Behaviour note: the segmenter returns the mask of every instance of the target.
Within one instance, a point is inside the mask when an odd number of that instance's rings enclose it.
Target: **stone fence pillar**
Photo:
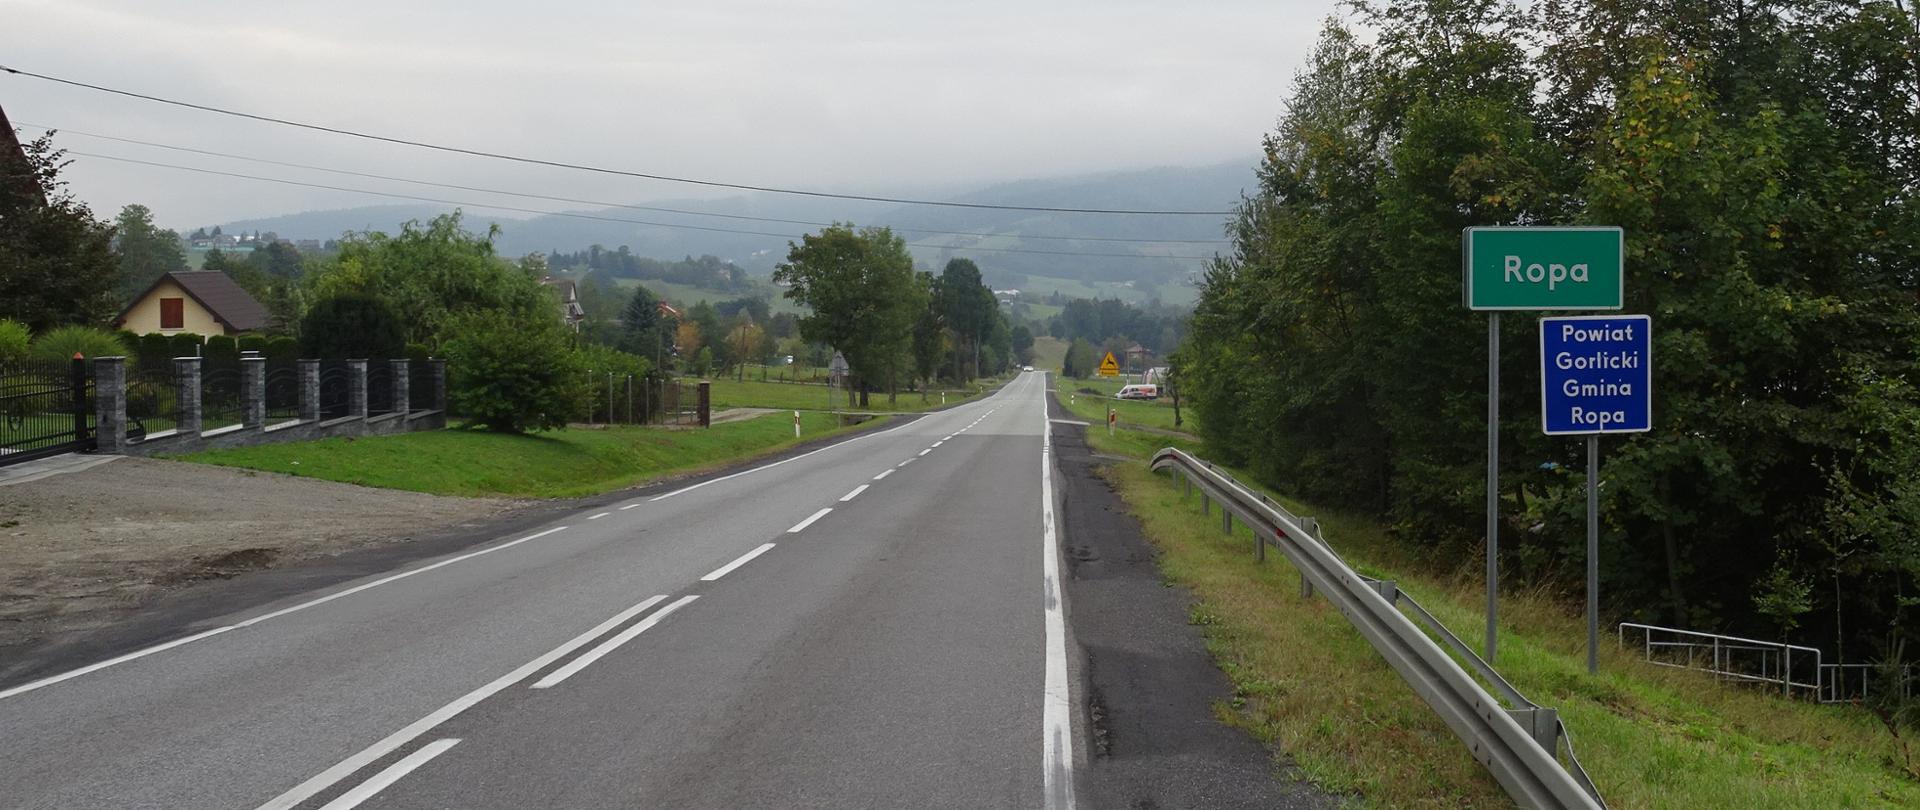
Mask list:
[[[434,409],[444,411],[448,410],[446,359],[430,359],[431,379],[433,390],[432,404]]]
[[[176,377],[176,400],[175,431],[178,436],[197,436],[201,431],[201,357],[174,357]]]
[[[243,397],[243,410],[242,423],[245,428],[256,429],[263,427],[265,422],[266,399],[265,394],[265,358],[257,355],[249,355],[241,357]]]
[[[298,419],[309,423],[320,419],[320,361],[316,359],[297,359],[299,392]]]
[[[393,383],[391,389],[391,411],[404,417],[410,411],[410,390],[409,361],[404,359],[389,360]]]
[[[347,359],[349,382],[349,416],[365,419],[368,415],[368,400],[367,375],[368,361],[364,359]]]
[[[126,382],[124,357],[100,357],[93,360],[94,388],[96,415],[95,430],[97,451],[103,453],[122,454],[126,447]]]

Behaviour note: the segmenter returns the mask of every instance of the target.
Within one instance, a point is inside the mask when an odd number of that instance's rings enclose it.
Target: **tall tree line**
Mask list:
[[[1663,0],[1424,0],[1358,8],[1352,23],[1328,22],[1266,147],[1257,185],[1229,225],[1234,250],[1211,265],[1180,362],[1210,452],[1304,496],[1381,513],[1404,538],[1449,561],[1481,552],[1486,317],[1461,306],[1460,230],[1493,223],[1622,225],[1627,235],[1627,311],[1654,316],[1655,430],[1607,442],[1602,478],[1603,589],[1616,616],[1838,644],[1849,661],[1897,653],[1920,624],[1909,604],[1920,589],[1920,363],[1920,203],[1920,37],[1910,10],[1891,0],[1787,0],[1708,4]],[[1506,317],[1502,363],[1502,554],[1506,568],[1543,580],[1577,568],[1583,554],[1583,443],[1540,435],[1533,319]]]

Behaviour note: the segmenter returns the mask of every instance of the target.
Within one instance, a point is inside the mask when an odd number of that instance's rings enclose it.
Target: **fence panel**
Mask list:
[[[244,418],[245,406],[244,377],[236,357],[233,362],[216,364],[210,358],[203,361],[201,379],[202,431],[241,424]]]
[[[384,361],[369,361],[367,373],[367,408],[369,417],[395,412],[393,397],[395,392],[394,379],[391,363]]]
[[[126,370],[126,437],[131,440],[138,440],[175,429],[178,421],[178,385],[176,373],[169,359],[149,365],[130,366]]]
[[[77,372],[72,363],[23,363],[0,366],[0,466],[91,447],[94,427],[91,379],[83,363]]]
[[[265,371],[265,422],[269,425],[299,419],[299,374],[297,364],[293,362],[274,363],[270,361]]]
[[[325,421],[350,415],[351,399],[351,372],[345,360],[324,360],[320,363],[319,382],[319,392],[320,418]]]

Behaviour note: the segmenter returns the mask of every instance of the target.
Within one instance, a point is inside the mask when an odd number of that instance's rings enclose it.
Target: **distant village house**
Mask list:
[[[557,279],[547,275],[539,282],[553,290],[559,295],[559,313],[562,323],[577,332],[585,318],[584,308],[579,301],[577,285],[572,279]]]
[[[262,330],[268,326],[269,312],[263,305],[224,273],[212,271],[168,272],[131,302],[115,321],[115,326],[139,334],[159,333],[163,334],[188,333],[211,336],[235,334]]]

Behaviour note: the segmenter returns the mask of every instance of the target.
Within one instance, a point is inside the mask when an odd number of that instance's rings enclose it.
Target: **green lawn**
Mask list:
[[[1107,408],[1111,407],[1118,413],[1119,425],[1139,425],[1166,430],[1192,431],[1191,413],[1182,413],[1183,425],[1175,426],[1173,401],[1169,396],[1151,401],[1114,399],[1112,395],[1128,383],[1119,379],[1093,378],[1081,380],[1055,377],[1060,401],[1081,418],[1103,426]],[[1084,393],[1083,389],[1097,392],[1092,394]]]
[[[711,384],[712,407],[716,410],[739,407],[753,407],[810,410],[849,410],[845,391],[829,390],[825,385],[763,382],[751,378],[743,382],[728,378],[714,378]],[[886,393],[869,394],[869,406],[853,410],[876,411],[918,411],[942,406],[941,393],[938,389],[928,392],[924,402],[921,393],[901,391],[894,403],[889,404]],[[946,404],[952,404],[982,394],[993,381],[978,381],[968,390],[953,389],[946,397]]]
[[[249,468],[363,485],[459,496],[578,497],[634,486],[669,474],[700,470],[795,445],[789,414],[773,414],[754,419],[721,424],[705,430],[634,427],[559,430],[528,435],[497,434],[476,430],[444,430],[355,439],[338,438],[203,452],[179,457],[186,461]],[[832,414],[802,414],[803,440],[847,431]]]
[[[1191,619],[1204,628],[1210,652],[1236,688],[1231,703],[1216,707],[1219,715],[1292,759],[1302,777],[1368,807],[1504,807],[1512,804],[1467,749],[1327,601],[1298,596],[1298,573],[1277,553],[1264,566],[1251,560],[1249,530],[1239,526],[1229,539],[1170,478],[1149,473],[1142,462],[1157,448],[1174,443],[1204,457],[1196,445],[1122,427],[1113,438],[1090,429],[1089,440],[1101,453],[1134,457],[1105,471],[1158,549],[1167,580],[1191,588],[1199,599]],[[1818,705],[1715,681],[1698,673],[1655,667],[1614,649],[1603,630],[1600,676],[1585,674],[1584,618],[1567,595],[1536,589],[1504,597],[1500,671],[1525,694],[1560,711],[1574,735],[1581,759],[1614,808],[1920,807],[1920,773],[1905,769],[1895,742],[1873,716],[1855,707]],[[1484,597],[1475,565],[1436,567],[1393,539],[1377,520],[1280,498],[1292,511],[1318,517],[1328,541],[1354,568],[1394,579],[1455,631],[1473,634],[1481,624]]]

